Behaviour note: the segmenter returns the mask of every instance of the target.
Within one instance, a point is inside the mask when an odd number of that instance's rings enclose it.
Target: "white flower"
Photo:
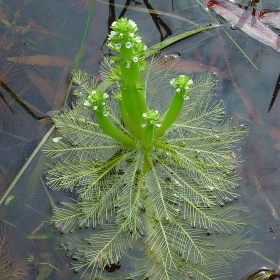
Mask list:
[[[115,48],[118,50],[122,49],[121,48],[121,44],[120,43],[116,43],[118,44],[115,44]]]
[[[106,99],[110,96],[105,92],[103,95],[103,98]]]
[[[94,90],[92,90],[91,94],[95,94],[97,92]]]
[[[116,25],[116,21],[114,21],[111,25],[111,26],[115,26]]]
[[[90,105],[89,101],[87,100],[85,100],[83,105],[87,107],[91,106]]]
[[[170,80],[169,84],[172,85],[175,83],[175,79],[173,78],[174,79]]]
[[[177,87],[176,92],[180,92],[180,88],[178,88]]]
[[[143,48],[144,51],[147,50],[147,45],[144,45]]]
[[[138,57],[134,56],[133,59],[133,60],[135,63],[138,62]]]
[[[122,37],[123,37],[123,33],[120,33],[119,36]]]
[[[159,128],[160,126],[161,128],[161,124],[157,123],[159,124],[154,125]]]
[[[184,99],[186,102],[189,98],[189,96],[185,96]]]
[[[52,141],[56,143],[60,141],[62,138],[63,137],[55,137],[57,138],[53,138]]]
[[[135,39],[134,37],[134,41],[138,43],[142,42],[141,41],[141,37],[137,36]]]
[[[193,84],[193,81],[194,80],[190,79],[187,84],[189,84],[189,85]]]
[[[147,125],[145,123],[142,123],[141,125],[144,129]]]
[[[136,35],[133,33],[129,33],[130,38],[131,37],[134,37]]]
[[[108,48],[112,49],[113,48],[113,44],[112,43],[108,43],[107,47],[108,45]]]
[[[130,42],[126,42],[125,47],[126,45],[127,50],[128,49],[132,47],[132,43]]]
[[[130,63],[128,61],[126,64],[126,68],[130,68]]]
[[[116,34],[116,32],[115,31],[111,31],[109,35],[109,39],[113,38]]]
[[[99,106],[94,106],[93,109],[94,110],[96,111],[98,107]]]
[[[147,114],[145,113],[142,114],[143,118],[147,118]]]
[[[137,26],[135,22],[133,20],[129,19],[128,22],[133,28],[136,28]]]

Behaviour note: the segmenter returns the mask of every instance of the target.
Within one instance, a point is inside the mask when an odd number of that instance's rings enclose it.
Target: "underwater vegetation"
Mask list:
[[[29,274],[30,268],[28,264],[27,259],[21,258],[20,257],[16,249],[13,244],[13,241],[10,235],[10,232],[6,227],[1,229],[0,244],[0,271],[1,279],[6,280],[20,280],[25,279],[27,278]]]
[[[56,227],[64,233],[67,245],[72,254],[74,271],[81,271],[79,278],[98,277],[108,279],[106,272],[116,271],[110,274],[111,279],[226,279],[230,274],[230,263],[248,250],[251,242],[243,230],[249,220],[246,208],[233,201],[237,198],[238,176],[234,171],[240,159],[235,149],[244,136],[244,130],[225,118],[225,109],[222,102],[212,101],[213,75],[207,74],[195,80],[175,72],[176,58],[169,60],[159,55],[147,56],[149,50],[138,33],[137,25],[133,21],[122,18],[112,24],[107,46],[116,54],[105,59],[101,68],[102,82],[80,71],[74,74],[74,81],[78,86],[74,91],[77,101],[72,108],[52,117],[58,133],[44,151],[52,161],[47,172],[48,185],[53,189],[73,192],[72,199],[61,203],[62,207],[56,208],[52,220]]]

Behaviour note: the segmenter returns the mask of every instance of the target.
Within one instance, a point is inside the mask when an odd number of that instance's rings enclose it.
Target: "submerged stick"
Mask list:
[[[3,195],[0,200],[0,205],[1,205],[11,191],[18,181],[19,179],[27,168],[37,153],[43,145],[54,130],[55,128],[53,125],[39,143],[28,159],[24,164],[23,166],[14,179],[11,183],[6,191]]]

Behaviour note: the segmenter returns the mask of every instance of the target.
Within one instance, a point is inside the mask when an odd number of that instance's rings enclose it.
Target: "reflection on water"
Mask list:
[[[78,52],[84,29],[90,1],[24,0],[1,0],[0,15],[0,77],[2,85],[0,89],[0,141],[1,145],[0,158],[0,195],[4,193],[24,163],[51,126],[48,118],[39,119],[33,116],[46,116],[48,111],[55,111],[62,107],[71,75]],[[242,195],[239,201],[250,207],[253,217],[259,222],[254,234],[259,243],[254,245],[251,253],[242,260],[242,267],[237,263],[233,269],[234,279],[242,279],[256,269],[263,266],[270,266],[277,270],[279,259],[280,228],[279,223],[279,168],[280,130],[279,99],[275,100],[273,107],[268,114],[268,110],[279,74],[280,57],[279,53],[250,38],[239,30],[233,30],[225,24],[225,29],[257,66],[257,71],[246,59],[221,29],[208,31],[183,41],[163,51],[163,53],[180,53],[184,65],[188,66],[195,62],[197,72],[202,72],[208,69],[218,69],[221,74],[217,82],[218,96],[226,103],[228,115],[246,125],[247,137],[241,146],[244,162],[239,172],[242,177],[240,191]],[[47,223],[53,206],[63,199],[64,194],[51,193],[44,185],[45,159],[38,154],[5,201],[1,205],[0,213],[3,227],[10,225],[16,234],[14,238],[18,244],[24,244],[18,248],[23,259],[30,254],[31,279],[36,279],[35,275],[40,275],[41,279],[78,279],[77,275],[68,271],[70,260],[65,257],[65,252],[55,250],[60,238]],[[110,23],[121,15],[139,22],[140,33],[144,35],[144,41],[151,45],[171,35],[175,35],[195,27],[194,23],[205,26],[211,22],[204,10],[193,0],[169,1],[129,1],[131,10],[122,6],[126,1],[119,1],[109,6],[107,1],[96,1],[93,15],[84,49],[82,53],[80,68],[96,75],[103,56],[109,51],[104,44]],[[262,2],[262,9],[274,8],[275,2]],[[15,64],[11,58],[29,57],[29,61],[20,60]],[[146,9],[153,9],[153,14],[149,14]],[[56,62],[61,57],[61,63]]]

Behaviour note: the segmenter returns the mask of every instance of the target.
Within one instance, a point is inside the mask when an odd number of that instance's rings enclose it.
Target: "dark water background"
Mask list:
[[[279,188],[280,180],[280,100],[276,98],[272,110],[268,111],[280,71],[280,56],[278,52],[251,38],[239,30],[233,29],[222,18],[214,16],[223,24],[222,28],[210,30],[177,43],[163,51],[164,54],[178,52],[187,67],[181,70],[190,73],[195,77],[206,71],[217,73],[216,98],[222,99],[226,106],[228,116],[246,126],[247,136],[239,148],[244,160],[239,171],[241,177],[239,201],[249,208],[258,225],[252,233],[258,243],[252,246],[252,251],[241,260],[233,265],[233,279],[245,279],[248,274],[262,266],[271,267],[277,270],[280,257],[280,193]],[[80,47],[90,3],[86,0],[1,0],[0,5],[0,142],[0,196],[4,194],[35,148],[52,126],[46,112],[60,109],[63,105],[72,71]],[[64,195],[44,189],[45,158],[38,153],[18,181],[14,188],[9,192],[0,206],[0,215],[2,235],[8,232],[16,252],[23,261],[29,256],[33,258],[31,265],[30,279],[78,279],[77,275],[69,271],[70,260],[65,257],[65,252],[56,250],[59,235],[47,224],[52,210],[52,200],[57,205]],[[140,34],[149,46],[169,37],[197,27],[210,24],[211,20],[205,10],[199,6],[195,0],[172,0],[130,1],[130,9],[124,9],[125,1],[101,1],[96,0],[87,38],[80,62],[80,69],[96,74],[104,55],[108,52],[105,42],[110,23],[121,15],[134,20],[138,25]],[[255,5],[256,10],[268,9],[280,9],[278,1],[268,0]],[[256,67],[249,62],[223,30],[227,32],[252,61]],[[22,63],[15,63],[15,57],[33,57],[31,61]],[[238,1],[243,5],[247,5],[248,1]],[[149,13],[148,9],[154,9],[155,13]]]

